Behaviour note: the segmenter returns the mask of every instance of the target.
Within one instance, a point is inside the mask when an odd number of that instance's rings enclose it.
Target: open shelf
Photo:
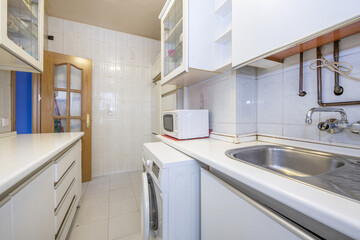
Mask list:
[[[229,43],[227,42],[231,41],[231,37],[232,29],[228,29],[225,33],[221,34],[217,39],[216,37],[215,43],[224,44]]]
[[[232,69],[232,61],[230,60],[228,61],[224,64],[220,66],[216,67],[216,70],[214,71],[221,73],[223,73]]]
[[[231,0],[226,0],[218,6],[215,10],[215,13],[222,16],[226,16],[227,14],[231,13]]]

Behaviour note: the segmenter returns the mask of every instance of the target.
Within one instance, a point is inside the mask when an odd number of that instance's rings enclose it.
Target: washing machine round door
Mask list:
[[[149,198],[149,190],[148,177],[146,172],[142,173],[142,182],[141,201],[141,216],[142,218],[141,225],[143,240],[148,240],[149,238],[150,224],[150,217]]]

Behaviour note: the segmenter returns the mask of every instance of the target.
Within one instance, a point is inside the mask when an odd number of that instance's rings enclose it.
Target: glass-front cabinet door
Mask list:
[[[171,78],[177,75],[186,70],[184,67],[186,59],[185,53],[186,45],[186,33],[184,33],[185,26],[186,20],[184,17],[184,4],[183,0],[173,0],[167,8],[167,9],[162,18],[162,42],[161,40],[162,48],[163,65],[162,68],[162,78]]]
[[[8,60],[8,67],[14,70],[23,70],[32,71],[30,70],[26,68],[32,68],[33,70],[42,72],[43,68],[43,42],[44,34],[43,36],[44,28],[44,0],[1,0],[1,36],[0,40],[1,46],[8,53],[1,53],[0,57],[7,60],[3,60],[0,62],[0,66],[6,66]],[[10,59],[11,56],[15,57],[19,60]]]

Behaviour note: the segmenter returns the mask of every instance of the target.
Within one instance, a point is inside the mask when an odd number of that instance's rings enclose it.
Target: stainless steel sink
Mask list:
[[[345,165],[345,161],[330,154],[316,152],[314,151],[302,150],[290,147],[286,147],[271,145],[265,145],[261,146],[257,146],[230,150],[226,152],[228,156],[236,160],[240,160],[289,176],[307,177],[322,174],[336,169]]]
[[[240,162],[249,164],[274,173],[335,193],[360,201],[360,158],[345,156],[347,155],[334,154],[293,147],[289,147],[276,145],[259,145],[254,146],[228,150],[225,154],[229,157]]]

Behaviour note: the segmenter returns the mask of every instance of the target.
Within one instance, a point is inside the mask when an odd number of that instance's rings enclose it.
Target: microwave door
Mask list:
[[[163,126],[165,131],[169,132],[173,132],[174,130],[174,116],[170,114],[165,114],[163,117]]]

